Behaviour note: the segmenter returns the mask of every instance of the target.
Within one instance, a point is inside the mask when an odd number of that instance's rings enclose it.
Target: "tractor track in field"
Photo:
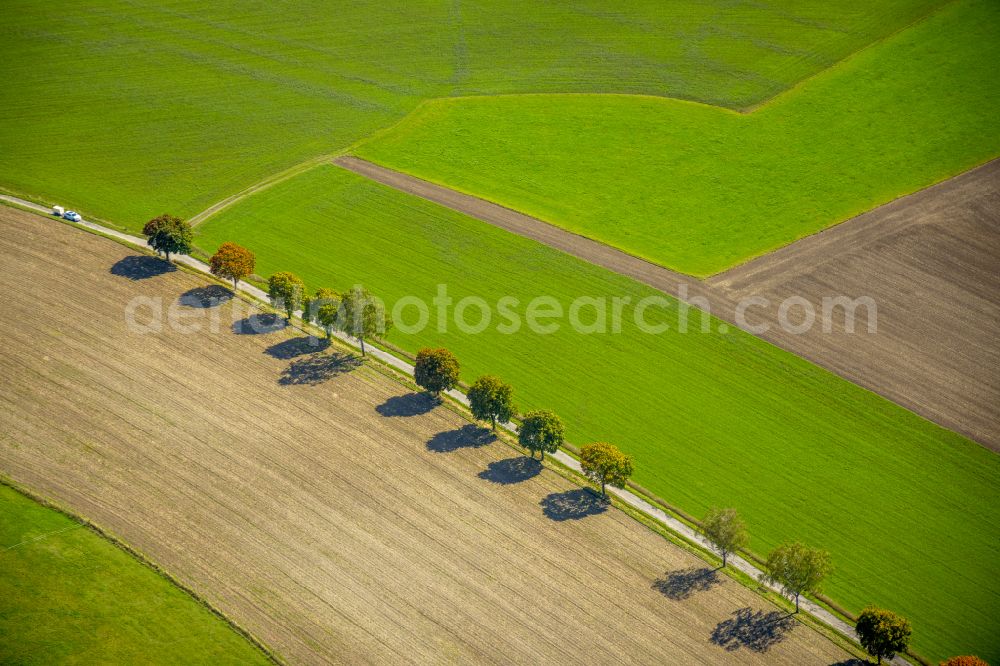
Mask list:
[[[326,154],[296,164],[286,169],[260,181],[241,191],[223,199],[188,219],[191,225],[196,226],[210,217],[242,200],[247,197],[287,180],[314,167],[333,159],[334,155]]]
[[[334,164],[382,184],[428,200],[626,276],[705,310],[735,326],[737,304],[751,297],[767,298],[768,307],[746,309],[745,330],[994,450],[1000,451],[1000,413],[994,408],[1000,401],[1000,343],[994,332],[1000,323],[1000,172],[1000,159],[899,199],[703,281],[663,267],[599,242],[483,199],[354,157],[341,155]],[[878,332],[867,333],[867,319],[859,318],[853,335],[844,330],[842,317],[827,334],[817,325],[805,334],[794,334],[777,327],[779,303],[792,296],[802,296],[818,309],[823,297],[872,297],[877,304]],[[755,329],[764,324],[770,327],[765,333]]]

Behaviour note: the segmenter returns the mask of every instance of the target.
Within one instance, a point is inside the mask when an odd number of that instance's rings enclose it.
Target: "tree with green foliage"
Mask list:
[[[494,432],[496,431],[497,422],[503,423],[511,420],[517,411],[513,401],[513,388],[495,376],[486,375],[478,378],[471,387],[468,393],[471,412],[476,419],[483,421],[490,421]]]
[[[911,629],[909,621],[891,611],[868,605],[859,615],[856,624],[856,633],[863,648],[881,664],[883,659],[891,660],[898,652],[903,652],[907,649],[911,633]]]
[[[392,326],[392,321],[385,309],[384,303],[360,285],[356,285],[342,296],[338,325],[340,329],[359,340],[362,354],[366,356],[365,340],[383,336]]]
[[[286,318],[290,321],[294,312],[302,306],[305,286],[302,280],[294,274],[289,272],[280,272],[272,275],[268,281],[268,294],[273,307],[285,310]]]
[[[537,410],[524,415],[518,434],[519,443],[531,452],[532,458],[537,451],[542,461],[546,452],[555,453],[564,441],[564,426],[562,421],[553,411]]]
[[[732,508],[721,509],[711,508],[703,521],[702,526],[705,536],[714,549],[718,551],[722,558],[722,567],[726,568],[728,555],[736,552],[747,545],[749,539],[746,527],[736,510]]]
[[[167,261],[170,261],[170,253],[185,254],[190,254],[193,239],[193,231],[190,224],[176,217],[164,214],[150,220],[144,225],[143,234],[147,236],[147,241],[150,247],[158,253],[164,253]]]
[[[580,455],[580,461],[583,473],[590,479],[601,486],[602,496],[607,497],[606,485],[623,488],[634,470],[634,463],[632,457],[623,453],[614,445],[604,442],[597,442],[582,447]]]
[[[431,393],[434,398],[439,400],[442,392],[453,389],[458,385],[460,376],[460,368],[458,360],[449,350],[442,348],[423,348],[417,353],[414,369],[414,377],[417,385]]]
[[[210,270],[213,275],[225,279],[232,280],[235,292],[238,285],[239,280],[245,279],[253,273],[255,266],[255,256],[253,252],[235,243],[229,242],[224,242],[219,247],[217,251],[209,260]]]
[[[795,601],[795,613],[799,613],[799,604],[801,593],[818,593],[820,583],[830,573],[831,565],[829,553],[823,550],[810,548],[799,542],[782,544],[770,553],[765,564],[765,580],[781,586],[785,594],[793,596]]]
[[[332,337],[332,331],[337,328],[341,305],[341,294],[335,290],[327,288],[321,288],[316,291],[315,297],[309,300],[305,305],[305,310],[308,314],[309,320],[316,323],[324,329],[328,339]]]

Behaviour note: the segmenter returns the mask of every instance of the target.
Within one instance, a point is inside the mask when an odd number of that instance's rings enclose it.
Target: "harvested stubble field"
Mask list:
[[[4,377],[0,468],[11,477],[85,515],[150,556],[288,659],[301,663],[385,661],[732,663],[835,663],[848,656],[814,631],[786,621],[753,592],[723,577],[713,584],[697,572],[703,563],[548,470],[541,471],[446,408],[433,408],[372,369],[306,345],[301,335],[277,328],[251,334],[232,303],[205,308],[202,298],[221,290],[105,240],[17,211],[0,208],[0,291],[4,299],[0,369]],[[123,312],[136,296],[157,298],[204,325],[218,315],[220,332],[183,333],[170,329],[144,335],[128,331]]]

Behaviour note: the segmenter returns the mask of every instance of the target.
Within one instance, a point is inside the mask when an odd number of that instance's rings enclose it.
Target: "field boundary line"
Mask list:
[[[691,297],[701,296],[711,301],[722,296],[710,290],[704,280],[668,268],[649,259],[577,232],[572,231],[483,197],[455,187],[400,171],[354,155],[342,155],[333,159],[333,164],[370,180],[413,196],[419,197],[517,235],[531,239],[587,262],[626,276],[683,300],[664,288],[665,280],[672,281],[674,287],[684,285],[689,289]],[[723,298],[715,303],[725,306],[732,305]],[[578,245],[585,245],[588,252],[581,251]],[[593,256],[600,256],[603,260],[595,260]],[[481,210],[472,210],[473,206],[478,206]],[[633,272],[626,270],[627,265]]]
[[[648,516],[685,541],[710,553],[714,551],[701,534],[678,518],[671,516],[665,511],[631,490],[612,488],[608,490],[618,499],[633,509]],[[801,610],[856,645],[857,640],[853,627],[811,599],[803,597],[800,603]],[[729,560],[733,567],[787,600],[788,596],[783,593],[778,585],[762,580],[763,571],[743,556],[734,553]],[[369,356],[412,379],[414,366],[375,345],[369,344],[365,346]],[[71,226],[105,235],[109,238],[151,250],[144,239],[104,228],[94,223],[75,223]],[[214,280],[207,264],[186,255],[175,255],[173,260]],[[573,472],[582,475],[581,463],[561,448],[549,456]],[[237,290],[266,304],[270,302],[266,292],[253,285],[240,280]],[[52,220],[47,208],[8,196],[0,196],[0,200],[10,201],[44,214]],[[466,393],[453,389],[445,392],[447,396],[466,409],[470,406]],[[355,350],[360,350],[360,344],[343,332],[335,331],[334,336],[343,344]],[[516,436],[518,427],[512,423],[497,424],[507,433]],[[901,666],[910,664],[903,657],[897,656],[891,663]],[[301,319],[301,309],[293,314]],[[0,475],[0,483],[5,481]]]
[[[996,155],[959,171],[948,174],[917,190],[899,195],[892,199],[874,207],[865,209],[829,226],[798,237],[790,242],[770,249],[742,260],[716,273],[704,277],[700,281],[714,289],[725,289],[730,281],[741,274],[753,270],[758,262],[762,263],[792,252],[801,251],[803,247],[823,236],[831,234],[846,234],[854,231],[853,227],[865,222],[864,218],[894,205],[903,200],[930,196],[929,191],[938,186],[980,169],[987,168],[992,164],[1000,162],[1000,155]],[[912,220],[909,225],[920,224]]]
[[[224,622],[229,628],[242,637],[263,654],[268,661],[279,666],[283,666],[286,662],[275,652],[250,632],[239,625],[191,588],[182,582],[165,569],[154,562],[140,551],[97,524],[67,509],[61,505],[23,486],[0,472],[0,485],[7,487],[31,501],[56,512],[78,524],[58,531],[62,532],[72,529],[85,528],[125,553],[140,565],[150,570]]]
[[[789,87],[773,96],[739,110],[741,114],[750,114],[767,107],[784,96],[795,91],[812,80],[827,72],[840,68],[860,54],[895,37],[900,34],[928,20],[955,3],[959,0],[947,0],[906,24],[846,54],[841,58],[820,70],[808,75],[797,81]]]
[[[959,0],[947,0],[908,23],[849,52],[830,64],[796,81],[776,94],[744,107],[736,107],[717,104],[689,97],[643,93],[584,91],[514,92],[447,95],[422,99],[411,111],[398,120],[350,144],[338,153],[347,154],[398,127],[418,114],[426,106],[441,102],[483,99],[495,99],[525,97],[615,97],[645,99],[662,102],[676,102],[694,105],[742,116],[750,115],[778,101],[824,73],[835,70],[865,51],[883,43],[929,19]]]

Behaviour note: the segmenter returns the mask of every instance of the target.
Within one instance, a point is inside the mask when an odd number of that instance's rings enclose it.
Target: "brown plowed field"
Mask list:
[[[778,304],[788,297],[803,296],[818,308],[823,296],[871,297],[877,304],[877,333],[867,334],[865,308],[860,308],[854,335],[844,331],[842,312],[835,316],[831,333],[824,333],[818,325],[806,334],[794,335],[779,330],[764,336],[788,350],[812,360],[940,424],[1000,452],[1000,235],[1000,159],[877,209],[708,280],[709,286],[731,300],[758,295],[771,300],[771,307],[747,310],[750,323],[776,322]]]
[[[30,214],[0,207],[1,377],[0,468],[6,475],[109,529],[178,577],[292,662],[717,663],[831,664],[848,656],[814,631],[788,620],[754,593],[722,576],[714,583],[699,571],[703,563],[615,510],[608,510],[552,471],[540,471],[500,442],[483,443],[483,434],[451,411],[428,406],[371,368],[338,364],[330,353],[302,345],[298,332],[237,333],[231,325],[235,306],[198,307],[206,283],[180,271],[159,273],[157,260],[137,257],[119,245]],[[127,329],[124,310],[134,296],[161,297],[189,318],[219,316],[220,332],[138,334]]]

